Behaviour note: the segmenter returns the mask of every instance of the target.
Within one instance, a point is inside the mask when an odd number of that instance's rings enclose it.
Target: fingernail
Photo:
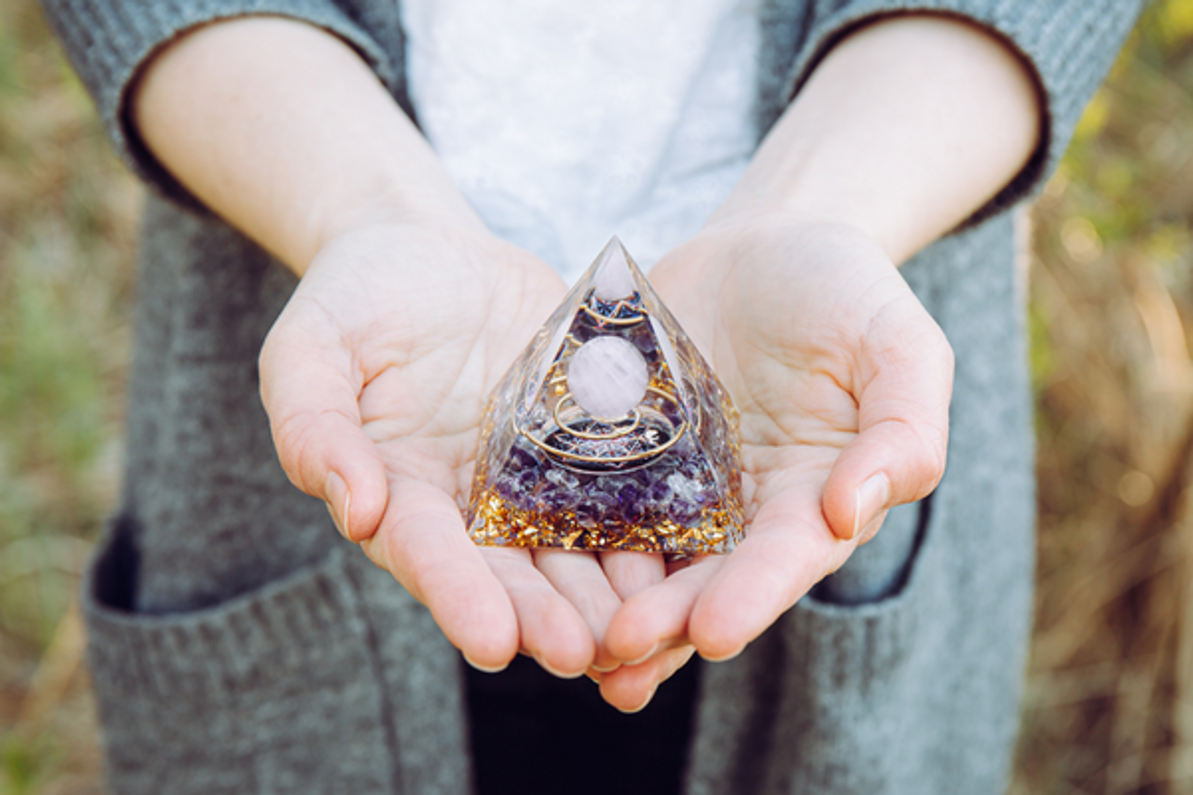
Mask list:
[[[328,474],[325,491],[328,506],[337,527],[345,538],[352,540],[350,532],[350,508],[351,494],[342,478],[334,471]]]
[[[624,714],[636,714],[646,708],[652,700],[657,689],[657,685],[650,690],[645,700],[637,707],[629,709],[618,709]]]
[[[656,654],[660,647],[661,643],[656,643],[646,654],[632,661],[625,662],[625,666],[631,666],[638,665],[646,661]]]
[[[601,681],[602,674],[603,672],[598,669],[590,668],[585,674],[591,681],[599,685]]]
[[[890,496],[890,481],[884,473],[877,473],[864,482],[857,491],[853,532],[849,539],[858,538],[865,527],[885,508]]]
[[[731,660],[740,655],[744,651],[745,645],[727,654],[719,657],[710,656],[704,653],[700,653],[700,656],[705,660],[709,662],[723,662]]]
[[[483,666],[472,660],[465,654],[461,654],[468,665],[479,671],[486,673],[497,673],[503,671],[508,666],[502,665],[491,667]]]
[[[573,673],[563,673],[553,668],[537,655],[534,655],[534,658],[541,667],[549,673],[558,678],[565,679],[575,679],[584,674],[584,671]]]
[[[881,527],[887,515],[887,510],[885,509],[878,512],[867,524],[863,526],[859,534],[853,538],[860,544],[865,543],[873,538]]]

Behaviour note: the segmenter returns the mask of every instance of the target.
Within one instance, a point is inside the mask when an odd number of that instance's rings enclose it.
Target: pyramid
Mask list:
[[[615,236],[496,386],[487,405],[467,516],[468,533],[477,544],[491,546],[556,547],[580,550],[627,550],[684,554],[729,553],[744,535],[738,415],[727,392]]]

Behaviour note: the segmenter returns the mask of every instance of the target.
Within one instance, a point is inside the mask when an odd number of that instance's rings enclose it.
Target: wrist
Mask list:
[[[875,241],[886,250],[896,247],[895,243],[882,240],[879,231],[883,226],[884,208],[876,201],[867,201],[867,197],[856,198],[826,191],[806,190],[797,184],[782,195],[769,197],[744,195],[737,193],[716,211],[705,228],[731,234],[764,237],[782,233],[795,227],[816,226],[847,227]]]
[[[839,275],[849,272],[852,262],[849,257],[864,254],[865,262],[885,261],[893,271],[895,265],[879,241],[848,214],[823,207],[792,207],[770,204],[763,207],[725,207],[694,237],[662,258],[651,271],[651,279],[681,284],[688,305],[699,304],[706,315],[727,293],[727,284],[745,276],[748,281],[776,279],[780,282],[790,280],[792,274],[804,268],[807,256],[822,262],[837,260],[831,271]],[[828,249],[834,254],[821,256]]]
[[[956,227],[1006,186],[1026,165],[1040,138],[1040,110],[1031,71],[1004,42],[986,31],[947,16],[911,15],[883,20],[850,33],[820,63],[754,157],[751,166],[718,216],[729,217],[759,213],[777,213],[820,223],[843,223],[860,230],[878,242],[893,261],[902,262],[928,243]]]
[[[708,222],[698,237],[717,241],[717,248],[730,254],[724,259],[732,259],[799,237],[831,231],[833,235],[847,235],[853,238],[862,238],[886,252],[886,247],[867,223],[864,208],[843,202],[836,204],[827,201],[817,202],[808,201],[742,203],[726,203]]]
[[[311,253],[312,257],[339,239],[365,233],[372,229],[417,228],[436,231],[448,237],[490,235],[487,228],[467,203],[448,182],[446,190],[435,191],[426,186],[414,192],[393,187],[396,182],[377,179],[375,185],[366,185],[351,194],[320,201],[313,209],[311,215]]]
[[[349,229],[399,220],[411,215],[450,218],[460,225],[479,223],[440,165],[431,148],[358,54],[335,36],[305,23],[274,17],[249,17],[226,20],[190,31],[153,57],[133,91],[130,114],[146,146],[166,169],[195,196],[301,276],[326,243]]]

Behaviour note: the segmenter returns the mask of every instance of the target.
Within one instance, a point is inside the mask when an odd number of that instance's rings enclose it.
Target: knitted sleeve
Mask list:
[[[310,23],[331,32],[351,45],[375,71],[379,78],[395,96],[403,92],[403,65],[334,0],[124,0],[42,0],[45,11],[74,67],[93,98],[106,131],[119,154],[137,175],[178,203],[199,210],[202,206],[158,164],[139,139],[126,113],[129,93],[139,71],[154,53],[187,30],[207,23],[248,15],[282,16]]]
[[[992,200],[967,221],[970,225],[1014,204],[1041,185],[1067,147],[1082,110],[1109,69],[1141,9],[1142,0],[808,0],[804,40],[796,44],[794,61],[773,94],[774,107],[762,109],[764,125],[776,118],[785,104],[796,95],[819,61],[840,40],[859,25],[878,18],[913,13],[931,13],[955,16],[991,32],[1012,47],[1032,70],[1043,104],[1043,125],[1040,145],[1022,171]]]

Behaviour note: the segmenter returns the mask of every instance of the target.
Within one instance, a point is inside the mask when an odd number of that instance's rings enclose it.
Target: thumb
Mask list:
[[[319,340],[298,331],[298,325],[284,313],[266,340],[259,358],[262,397],[280,462],[291,481],[305,493],[325,500],[340,532],[355,543],[373,537],[386,509],[388,491],[384,466],[376,446],[363,431],[358,403],[362,380],[353,367],[351,353],[337,340]]]
[[[863,350],[861,359],[863,378],[858,399],[859,435],[842,450],[826,481],[822,502],[825,518],[837,538],[864,541],[877,530],[878,521],[890,507],[924,498],[935,488],[944,472],[948,437],[948,408],[952,390],[953,354],[946,338],[917,301],[914,307],[913,332],[894,335],[899,342]]]

